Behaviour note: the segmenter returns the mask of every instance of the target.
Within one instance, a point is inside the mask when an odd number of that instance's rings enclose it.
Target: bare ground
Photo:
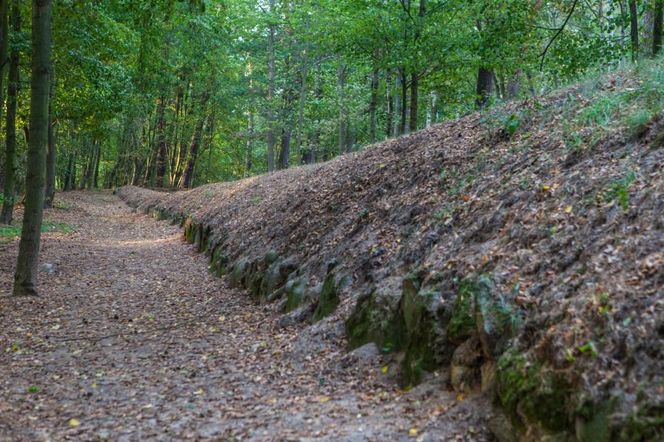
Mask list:
[[[61,208],[47,211],[46,218],[73,225],[76,232],[44,234],[39,298],[9,298],[18,240],[0,246],[0,407],[0,440],[144,440],[148,439],[283,440],[488,440],[483,423],[488,406],[479,398],[465,398],[446,391],[443,374],[408,392],[397,389],[391,364],[374,357],[344,352],[342,333],[317,339],[317,329],[282,328],[273,307],[252,304],[249,297],[207,273],[207,257],[196,253],[183,239],[179,228],[134,212],[116,197],[107,193],[72,193],[60,195]]]

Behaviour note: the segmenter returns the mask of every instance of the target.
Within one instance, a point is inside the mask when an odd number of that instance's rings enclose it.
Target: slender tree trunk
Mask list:
[[[94,164],[92,184],[92,188],[95,189],[99,188],[99,175],[100,171],[101,149],[101,143],[97,141],[95,144],[96,147],[95,152],[95,160]]]
[[[386,138],[389,138],[393,136],[394,124],[394,108],[393,104],[392,83],[392,78],[391,71],[389,68],[386,72],[386,134]]]
[[[28,148],[25,207],[13,292],[15,296],[37,295],[36,289],[44,198],[46,152],[48,143],[49,81],[51,62],[50,58],[51,46],[51,0],[32,0],[32,58],[30,114],[30,140]]]
[[[7,224],[11,224],[13,217],[13,208],[16,196],[16,120],[18,96],[20,84],[19,56],[19,52],[18,48],[13,48],[11,54],[9,71],[6,128],[5,178],[4,189],[4,198],[2,212],[0,215],[0,223]],[[19,33],[21,27],[20,0],[13,0],[12,5],[12,22],[13,32]]]
[[[302,55],[302,66],[300,70],[300,87],[298,101],[299,99],[298,110],[298,117],[295,135],[297,152],[304,158],[303,146],[305,138],[304,123],[304,115],[307,96],[307,81],[309,69],[309,63],[305,52]]]
[[[410,122],[409,129],[411,133],[416,132],[418,127],[418,116],[419,108],[418,104],[419,100],[418,91],[418,76],[416,73],[412,73],[411,80],[411,91],[410,114]]]
[[[274,107],[275,85],[275,41],[276,27],[274,23],[274,17],[270,16],[270,20],[268,42],[268,92],[267,115],[267,132],[266,136],[268,172],[273,172],[275,169],[275,158]],[[270,0],[270,15],[274,14],[275,10],[275,0]]]
[[[345,98],[346,67],[340,59],[338,62],[337,75],[337,90],[339,106],[338,138],[338,144],[339,154],[343,154],[346,150],[347,132],[347,114]]]
[[[67,167],[64,177],[64,182],[63,191],[68,191],[72,190],[72,183],[75,182],[75,153],[69,153]]]
[[[9,39],[9,25],[8,20],[9,0],[0,0],[0,124],[2,121],[4,105],[4,84],[5,74],[7,71]]]
[[[410,120],[409,129],[411,133],[416,132],[418,128],[419,106],[419,73],[416,66],[411,74],[411,90],[410,113]],[[424,27],[424,23],[426,15],[426,0],[420,0],[419,4],[418,19],[414,36],[414,43],[416,48],[418,48],[418,44]]]
[[[662,35],[663,31],[664,11],[664,0],[656,0],[655,4],[655,8],[653,24],[653,55],[657,55],[660,51],[662,47]]]
[[[482,67],[478,71],[477,82],[477,86],[476,90],[477,92],[476,107],[480,109],[484,108],[489,102],[490,98],[494,91],[494,76],[493,71]]]
[[[638,22],[638,12],[636,2],[636,0],[629,0],[630,24],[631,47],[632,51],[632,61],[635,62],[638,60],[639,52],[639,45]]]
[[[187,164],[182,178],[180,187],[191,188],[193,183],[193,177],[195,166],[198,156],[199,149],[204,129],[204,126],[206,118],[205,116],[201,116],[194,130],[189,149],[189,154]]]
[[[400,74],[401,96],[400,95],[401,102],[400,106],[401,114],[401,118],[400,122],[398,135],[406,134],[407,122],[407,100],[408,90],[406,70],[404,66],[400,70]]]
[[[377,140],[377,116],[378,100],[379,78],[379,73],[378,68],[374,68],[372,72],[371,81],[371,96],[369,109],[370,119],[370,139],[371,143],[375,143]]]
[[[522,74],[521,70],[517,70],[510,78],[507,85],[507,90],[506,97],[511,100],[517,98],[520,92],[520,87]]]
[[[54,111],[55,79],[55,75],[54,66],[51,66],[51,72],[49,98],[49,110],[48,133],[48,149],[46,165],[46,178],[45,201],[45,208],[52,208],[55,194],[56,164],[56,134],[55,125],[56,123],[53,117]]]
[[[164,182],[166,176],[167,162],[167,153],[166,124],[165,113],[166,101],[165,96],[162,95],[159,102],[158,107],[157,136],[156,134],[157,144],[156,148],[157,154],[155,166],[155,181],[154,185],[157,187],[164,187],[165,183]]]
[[[244,168],[243,177],[248,177],[251,172],[252,164],[253,153],[254,133],[254,114],[252,109],[249,113],[248,122],[248,132],[246,145],[245,160]]]

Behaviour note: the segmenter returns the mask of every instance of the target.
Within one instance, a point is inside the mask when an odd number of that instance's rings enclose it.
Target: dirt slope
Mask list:
[[[404,393],[397,388],[378,353],[367,351],[348,354],[331,338],[323,351],[311,352],[296,339],[297,329],[279,327],[279,316],[264,306],[256,306],[241,291],[230,289],[225,282],[207,273],[205,259],[182,240],[179,228],[132,212],[116,197],[106,193],[75,192],[58,195],[58,203],[67,208],[48,210],[47,218],[75,227],[72,234],[48,233],[44,239],[39,298],[0,298],[0,441],[73,440],[275,440],[432,440],[488,440],[478,409],[486,408],[481,399],[462,400],[433,383]],[[18,240],[0,246],[0,294],[9,293]]]
[[[564,90],[552,96],[514,104],[483,115],[475,114],[318,165],[298,168],[236,182],[204,186],[188,192],[162,193],[130,187],[119,189],[120,196],[134,206],[183,223],[187,237],[211,257],[211,270],[250,290],[255,298],[288,313],[283,322],[305,321],[332,329],[343,320],[350,349],[373,341],[400,365],[402,385],[413,385],[428,378],[430,371],[444,370],[452,388],[464,392],[485,392],[503,413],[491,424],[498,438],[509,440],[508,432],[533,441],[550,436],[583,440],[655,440],[663,436],[664,394],[664,208],[662,92],[663,67],[657,62],[640,71],[616,75]]]

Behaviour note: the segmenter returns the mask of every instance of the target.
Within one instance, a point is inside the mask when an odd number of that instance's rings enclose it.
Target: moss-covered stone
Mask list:
[[[336,273],[332,271],[328,273],[324,281],[318,300],[316,308],[314,312],[313,319],[316,322],[328,316],[335,311],[340,302],[336,278]]]
[[[404,357],[402,365],[402,380],[408,386],[414,385],[420,382],[425,372],[435,369],[440,364],[436,359],[436,347],[442,334],[436,315],[436,305],[440,296],[432,291],[420,290],[420,284],[417,277],[412,276],[404,279],[402,290],[402,294],[399,311],[402,327],[397,327],[396,331],[403,334],[396,340],[403,343]]]
[[[454,343],[459,344],[463,342],[474,334],[476,326],[474,312],[474,300],[475,294],[478,290],[478,285],[474,278],[467,278],[461,281],[450,320],[446,327],[448,339]]]
[[[403,335],[397,331],[399,327],[396,308],[391,305],[390,298],[371,292],[359,297],[352,313],[346,322],[346,329],[349,348],[352,350],[373,341],[384,352],[391,352],[402,345],[398,338]]]
[[[557,372],[538,363],[529,361],[525,356],[508,353],[499,358],[496,382],[497,394],[500,403],[518,426],[523,430],[530,426],[540,427],[546,432],[553,434],[569,431],[572,427],[573,413],[574,408],[572,403],[573,389],[565,373]]]
[[[602,442],[611,440],[610,416],[614,408],[614,401],[608,400],[598,404],[587,404],[581,409],[576,418],[576,422],[575,427],[577,440],[581,442]],[[630,439],[627,440],[640,440],[640,438]]]
[[[243,286],[245,281],[247,270],[249,266],[249,262],[245,259],[240,259],[234,263],[229,275],[229,282],[234,286]]]
[[[286,312],[290,312],[296,309],[302,305],[305,299],[305,291],[307,286],[307,282],[306,278],[295,278],[288,281],[285,286],[286,299],[286,303],[284,308]]]
[[[216,245],[213,249],[210,260],[210,271],[217,276],[222,277],[227,271],[227,267],[229,260],[228,256],[224,252],[224,248],[220,245]]]
[[[184,228],[184,232],[185,238],[189,243],[193,243],[195,234],[196,226],[192,218],[188,217],[185,221],[183,226]]]

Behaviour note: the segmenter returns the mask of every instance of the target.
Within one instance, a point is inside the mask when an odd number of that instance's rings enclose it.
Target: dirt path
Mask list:
[[[39,299],[8,299],[18,240],[0,246],[0,403],[0,440],[144,440],[149,439],[286,440],[483,440],[487,438],[476,409],[483,405],[480,399],[466,399],[449,394],[435,381],[405,393],[392,382],[390,364],[370,357],[355,365],[342,350],[341,332],[334,336],[318,336],[315,326],[304,333],[295,328],[281,328],[273,307],[252,305],[247,296],[208,274],[206,258],[183,241],[179,228],[135,213],[110,193],[74,193],[60,196],[61,208],[47,212],[47,219],[74,225],[75,233],[48,233],[44,239]]]

